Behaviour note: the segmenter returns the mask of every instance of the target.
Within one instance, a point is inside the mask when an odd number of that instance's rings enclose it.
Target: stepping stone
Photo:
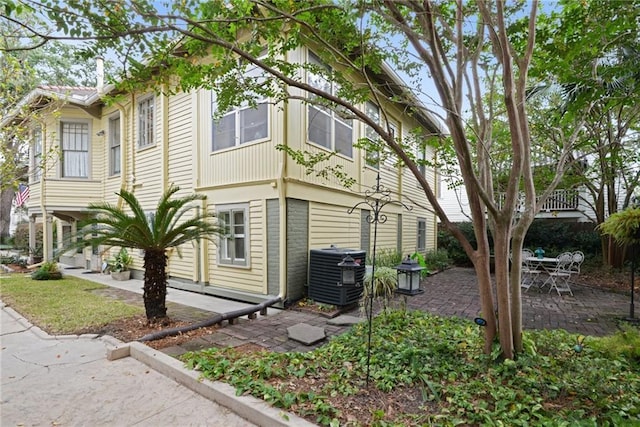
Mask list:
[[[359,317],[348,315],[341,315],[337,317],[329,320],[328,319],[327,324],[331,325],[340,326],[349,326],[361,323],[364,319]]]
[[[308,346],[316,343],[322,340],[326,337],[324,328],[314,326],[304,323],[300,323],[287,328],[288,335],[290,339],[300,342]]]

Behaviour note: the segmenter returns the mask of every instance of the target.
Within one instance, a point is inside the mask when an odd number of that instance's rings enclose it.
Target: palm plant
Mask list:
[[[181,257],[180,245],[203,238],[211,240],[223,233],[224,228],[214,221],[214,214],[198,210],[199,205],[192,202],[206,199],[207,196],[194,194],[181,198],[171,198],[180,188],[172,185],[163,195],[159,201],[154,215],[148,217],[134,194],[123,189],[117,194],[126,204],[125,209],[106,203],[89,204],[89,210],[95,215],[84,224],[82,242],[86,245],[102,245],[132,248],[144,251],[144,278],[143,297],[147,319],[152,322],[166,317],[167,259],[166,249],[175,248]]]

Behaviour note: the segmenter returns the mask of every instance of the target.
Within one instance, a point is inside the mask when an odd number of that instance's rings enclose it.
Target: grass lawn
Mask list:
[[[100,326],[116,320],[144,313],[143,309],[114,300],[93,294],[92,290],[105,288],[105,286],[78,278],[66,276],[61,280],[33,280],[27,275],[14,274],[3,276],[0,281],[0,299],[45,331],[52,334],[69,334],[86,327]]]
[[[489,356],[482,353],[482,329],[465,319],[440,317],[417,311],[394,311],[374,318],[370,363],[370,385],[366,387],[367,324],[356,325],[350,332],[334,338],[326,345],[306,353],[279,353],[242,349],[211,349],[182,356],[189,368],[198,370],[208,379],[224,381],[235,387],[238,394],[251,394],[276,406],[296,413],[316,423],[329,426],[452,426],[456,425],[475,426],[623,426],[640,425],[640,333],[633,326],[614,336],[601,338],[579,337],[560,330],[525,332],[525,351],[515,360],[498,361],[497,353]]]

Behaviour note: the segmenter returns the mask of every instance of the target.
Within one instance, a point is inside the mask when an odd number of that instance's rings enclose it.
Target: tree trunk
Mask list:
[[[498,223],[493,231],[494,245],[494,255],[496,290],[499,322],[498,329],[500,342],[504,357],[508,359],[513,359],[514,355],[514,346],[512,316],[509,283],[509,248],[510,234],[509,225],[501,224]]]
[[[10,235],[10,231],[11,211],[12,203],[15,193],[12,188],[7,188],[0,190],[0,242],[6,242]]]
[[[144,258],[144,280],[143,297],[147,319],[150,321],[155,321],[166,317],[166,267],[167,259],[164,250],[146,250]]]
[[[511,317],[514,349],[517,354],[523,351],[522,337],[522,312],[521,281],[522,251],[524,240],[524,236],[519,236],[517,231],[514,230],[511,245],[511,268],[509,277],[510,281],[511,313]]]

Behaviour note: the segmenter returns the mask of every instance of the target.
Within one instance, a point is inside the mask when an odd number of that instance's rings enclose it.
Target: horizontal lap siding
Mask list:
[[[168,182],[178,186],[182,189],[175,196],[182,197],[192,194],[193,171],[192,144],[193,139],[192,122],[191,94],[179,93],[169,98],[168,153]],[[171,257],[169,267],[172,276],[191,280],[195,278],[196,270],[198,263],[194,243],[188,243],[181,246],[182,258],[175,251]]]
[[[169,163],[168,167],[169,181],[185,189],[192,187],[193,171],[192,144],[194,140],[192,124],[194,119],[192,115],[191,94],[179,93],[169,98],[169,127],[168,131],[169,151],[168,155]]]
[[[333,244],[338,247],[359,249],[360,241],[360,218],[359,211],[355,211],[351,214],[348,214],[349,207],[332,205],[317,203],[310,203],[309,240],[309,245],[310,249],[326,248]]]
[[[210,245],[208,260],[210,267],[210,272],[209,283],[214,286],[262,295],[266,294],[266,281],[265,256],[266,252],[264,242],[265,236],[263,222],[263,217],[267,214],[263,201],[251,201],[249,204],[249,230],[250,268],[238,267],[232,267],[218,264],[217,257],[217,245]]]
[[[424,191],[411,171],[406,167],[402,169],[402,192],[405,197],[415,201],[407,203],[413,207],[412,210],[403,214],[403,248],[404,252],[413,252],[417,247],[417,218],[424,218],[426,221],[426,251],[435,249],[436,233],[436,219],[434,214],[424,208],[432,206],[427,199]],[[426,168],[426,173],[425,178],[430,185],[433,191],[435,191],[435,171],[431,168]],[[434,155],[428,151],[426,156],[431,159]]]

